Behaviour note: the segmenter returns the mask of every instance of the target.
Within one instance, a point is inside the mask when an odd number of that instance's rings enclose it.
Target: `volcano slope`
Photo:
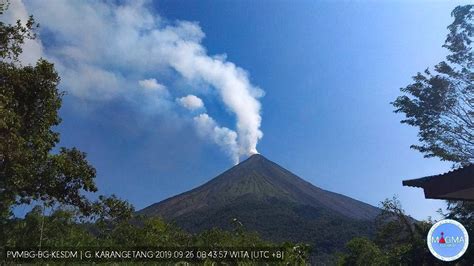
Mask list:
[[[303,242],[311,245],[314,253],[319,254],[330,254],[343,248],[346,242],[356,236],[371,236],[374,232],[374,223],[376,216],[381,212],[378,208],[343,195],[324,190],[313,185],[259,154],[255,154],[206,183],[196,188],[151,205],[137,212],[146,216],[159,216],[191,232],[198,232],[216,227],[228,230],[233,229],[232,221],[235,217],[243,224],[246,230],[258,232],[262,238],[276,242]]]

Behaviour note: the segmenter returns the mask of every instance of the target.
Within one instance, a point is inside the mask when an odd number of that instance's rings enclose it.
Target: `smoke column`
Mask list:
[[[248,76],[245,70],[241,69],[231,62],[227,62],[224,57],[210,57],[206,55],[205,50],[200,44],[183,41],[179,41],[169,48],[167,55],[170,55],[170,63],[173,68],[186,78],[201,80],[211,85],[218,91],[223,103],[236,115],[236,123],[237,141],[238,149],[232,157],[248,156],[252,154],[258,153],[256,146],[259,140],[263,135],[260,129],[261,121],[261,114],[260,116],[261,105],[257,98],[263,96],[263,91],[250,83]],[[230,152],[234,153],[233,148]]]
[[[228,61],[225,55],[210,56],[202,44],[205,35],[197,22],[183,21],[170,22],[156,13],[150,12],[148,1],[62,1],[58,0],[40,1],[30,1],[12,0],[9,10],[11,17],[20,18],[32,12],[43,27],[39,29],[54,32],[55,38],[62,41],[51,47],[42,47],[40,38],[25,45],[33,46],[25,50],[25,61],[34,63],[38,57],[43,57],[54,62],[62,78],[62,85],[70,94],[83,99],[100,100],[105,101],[118,98],[133,99],[137,84],[148,92],[154,92],[153,110],[157,112],[173,112],[175,105],[184,105],[192,108],[190,116],[196,117],[196,111],[204,109],[197,99],[192,97],[175,99],[183,95],[173,95],[175,91],[171,85],[158,83],[170,68],[177,74],[167,77],[168,83],[173,84],[175,80],[201,83],[214,89],[225,106],[235,117],[235,129],[221,127],[211,116],[196,118],[199,124],[206,123],[210,139],[222,147],[233,159],[257,153],[257,144],[264,134],[260,131],[261,119],[261,106],[259,99],[265,93],[250,82],[248,73],[243,69]],[[209,93],[205,91],[196,91],[203,94]],[[203,127],[196,127],[199,131]]]

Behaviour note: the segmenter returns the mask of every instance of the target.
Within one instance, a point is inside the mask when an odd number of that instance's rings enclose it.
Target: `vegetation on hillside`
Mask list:
[[[426,236],[433,223],[431,220],[425,221],[416,221],[406,215],[398,199],[396,197],[382,201],[382,213],[377,220],[377,232],[375,238],[371,239],[362,237],[358,237],[354,238],[346,244],[346,253],[339,254],[338,261],[338,265],[436,265],[438,261],[430,252],[426,244]]]
[[[236,217],[245,225],[248,230],[258,232],[262,238],[277,243],[286,241],[311,243],[313,254],[320,260],[326,261],[334,252],[343,250],[346,242],[357,236],[374,237],[374,219],[380,213],[380,209],[342,195],[323,190],[314,186],[261,155],[254,155],[238,165],[219,175],[207,183],[199,187],[143,209],[138,213],[150,216],[160,216],[190,232],[198,232],[215,228],[233,230],[229,221]]]
[[[234,221],[234,228],[231,232],[218,229],[209,230],[195,234],[191,234],[158,218],[131,217],[131,208],[129,214],[113,217],[108,215],[96,217],[95,222],[77,222],[78,215],[73,211],[61,208],[52,211],[47,215],[43,214],[43,206],[36,206],[22,219],[11,219],[4,225],[7,232],[3,244],[7,247],[17,247],[38,248],[45,247],[49,249],[60,248],[94,248],[135,250],[142,248],[158,250],[162,248],[166,250],[176,248],[200,248],[204,250],[222,248],[250,248],[254,247],[267,248],[276,247],[284,249],[287,255],[283,261],[278,261],[283,265],[287,263],[295,264],[304,264],[309,253],[308,246],[291,244],[277,245],[263,240],[256,234],[245,231],[239,221]],[[190,263],[195,260],[186,260]]]

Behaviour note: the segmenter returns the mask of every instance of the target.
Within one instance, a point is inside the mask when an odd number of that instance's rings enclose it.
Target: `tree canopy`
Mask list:
[[[401,89],[404,95],[398,97],[393,103],[396,112],[405,114],[405,119],[400,122],[419,128],[418,134],[420,143],[410,146],[423,153],[427,157],[438,157],[443,160],[466,164],[474,162],[474,84],[472,39],[474,34],[474,5],[457,6],[452,12],[455,21],[448,27],[449,33],[443,46],[450,52],[446,59],[435,66],[433,70],[427,69],[423,72],[417,73],[413,78],[413,83]]]
[[[430,218],[426,221],[416,221],[405,213],[398,198],[394,197],[391,199],[387,199],[381,202],[382,211],[377,220],[377,231],[374,239],[370,239],[362,237],[357,237],[353,239],[346,244],[346,252],[339,255],[337,264],[342,265],[442,265],[446,264],[434,257],[430,252],[426,243],[426,237],[433,223]],[[473,252],[468,252],[455,262],[459,265],[466,265],[472,261]]]
[[[61,136],[54,129],[61,121],[58,112],[61,106],[63,93],[59,91],[58,86],[60,79],[52,64],[42,59],[37,62],[35,66],[24,66],[18,61],[18,57],[22,52],[22,45],[26,39],[34,38],[35,21],[32,16],[24,25],[19,19],[15,25],[0,23],[0,162],[0,213],[3,218],[10,216],[12,206],[37,200],[47,204],[57,203],[74,205],[85,212],[90,211],[91,205],[82,192],[87,191],[95,192],[97,189],[94,182],[95,170],[86,160],[86,154],[75,148],[56,148]],[[2,3],[0,11],[2,15],[7,5]]]
[[[418,128],[418,133],[420,144],[415,144],[411,147],[421,152],[427,157],[436,157],[442,160],[453,162],[457,165],[465,165],[474,163],[474,66],[472,45],[474,33],[474,5],[457,6],[451,13],[454,20],[448,27],[449,32],[443,46],[449,51],[445,61],[438,63],[433,70],[427,69],[423,72],[417,73],[413,78],[413,83],[401,89],[404,95],[400,96],[392,103],[397,113],[403,113],[406,117],[401,122]],[[448,202],[448,213],[443,214],[445,218],[454,219],[462,223],[471,235],[474,231],[474,206],[473,202],[459,201],[457,202]],[[474,253],[471,248],[464,256],[463,260],[471,262],[474,258]],[[470,246],[474,243],[474,239],[470,239]]]

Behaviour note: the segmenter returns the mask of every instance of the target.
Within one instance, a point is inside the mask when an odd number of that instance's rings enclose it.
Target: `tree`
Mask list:
[[[449,54],[446,59],[435,66],[433,71],[428,69],[412,78],[415,82],[400,90],[406,95],[399,96],[393,103],[396,113],[404,113],[407,118],[400,122],[419,128],[418,134],[421,145],[412,145],[411,147],[423,153],[427,157],[437,157],[443,160],[453,162],[457,165],[465,165],[474,163],[474,67],[472,41],[474,34],[474,5],[457,6],[451,14],[454,18],[453,23],[448,26],[449,33],[443,46],[449,50]],[[462,222],[470,234],[474,234],[474,203],[458,202],[448,201],[448,212],[444,217],[455,219]],[[468,252],[463,258],[474,258],[474,252]],[[474,240],[470,239],[470,245],[474,244]]]
[[[396,99],[393,103],[396,113],[404,113],[407,118],[400,122],[419,128],[418,134],[421,145],[412,145],[411,147],[423,153],[427,157],[438,157],[444,160],[462,164],[474,163],[474,84],[472,38],[474,34],[474,25],[473,21],[474,11],[474,5],[457,6],[452,12],[455,21],[448,27],[449,33],[443,47],[447,48],[450,53],[445,60],[435,66],[433,71],[427,69],[422,73],[418,73],[413,78],[414,82],[401,90],[404,94]]]
[[[34,39],[36,35],[33,30],[34,28],[40,26],[35,23],[33,16],[30,16],[24,26],[19,19],[14,25],[8,25],[0,21],[0,58],[3,60],[7,59],[11,61],[17,61],[18,57],[22,52],[22,45],[26,39]],[[8,1],[2,1],[0,4],[0,15],[3,15],[8,7],[9,3]]]
[[[346,252],[339,256],[338,265],[439,265],[443,263],[432,256],[426,244],[426,236],[432,224],[431,220],[425,221],[417,221],[406,215],[399,200],[395,197],[391,199],[387,199],[380,203],[382,211],[377,218],[377,227],[375,239],[371,240],[366,238],[354,238],[346,244]]]
[[[348,242],[346,246],[347,250],[347,253],[342,255],[339,259],[337,263],[339,265],[365,265],[388,265],[387,258],[383,254],[379,247],[372,241],[366,238],[356,237]]]
[[[91,211],[91,204],[81,191],[97,191],[94,181],[96,170],[87,162],[85,153],[75,148],[61,148],[54,154],[53,150],[59,141],[59,134],[53,130],[61,122],[58,111],[61,106],[63,93],[58,90],[59,77],[52,64],[42,59],[37,62],[35,66],[22,66],[17,57],[22,53],[22,45],[26,39],[36,38],[33,30],[36,24],[31,16],[25,25],[18,21],[14,26],[0,22],[0,174],[0,221],[4,222],[5,218],[11,216],[11,208],[17,204],[30,203],[37,200],[49,205],[54,203],[69,204],[79,208],[86,213]],[[8,7],[4,2],[0,7],[0,15]]]
[[[461,223],[465,227],[468,232],[469,236],[474,236],[474,204],[471,202],[450,202],[448,205],[448,212],[444,213],[440,212],[445,218],[449,219],[453,219]],[[474,245],[474,237],[469,237],[469,247],[465,254],[460,258],[461,262],[466,262],[466,263],[474,261],[474,248],[472,248]]]
[[[386,251],[387,259],[389,265],[397,264],[398,265],[435,265],[436,260],[431,254],[426,245],[426,237],[433,223],[430,220],[426,221],[417,221],[406,214],[400,202],[396,196],[391,199],[387,199],[381,202],[382,212],[377,218],[377,233],[374,241],[382,250]]]
[[[97,241],[91,233],[87,231],[85,226],[77,223],[76,222],[75,212],[67,209],[57,209],[52,211],[50,215],[44,215],[43,206],[37,205],[22,219],[9,219],[5,225],[6,231],[4,236],[5,246],[12,247],[64,247],[93,246]]]

